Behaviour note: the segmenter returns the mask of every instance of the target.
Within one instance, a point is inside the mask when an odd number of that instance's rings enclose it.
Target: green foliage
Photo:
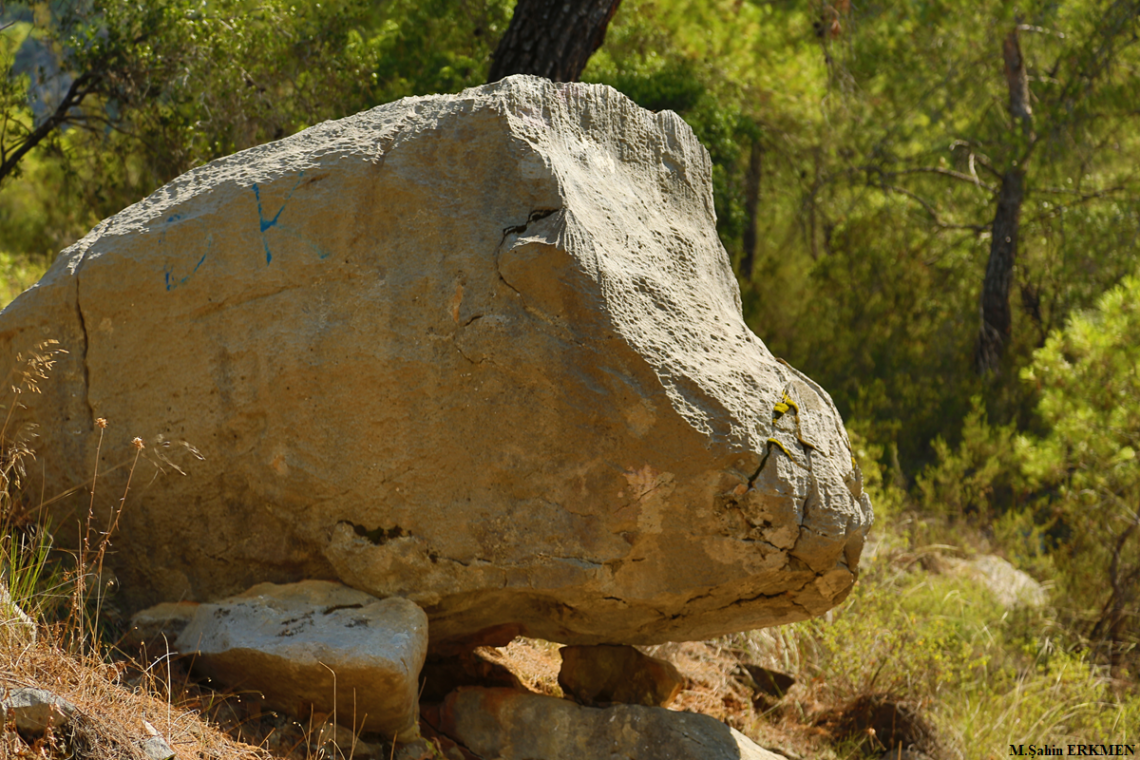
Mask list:
[[[933,576],[920,585],[903,579],[896,582],[908,593],[889,593],[883,578],[870,577],[839,611],[803,624],[819,651],[813,658],[826,700],[837,705],[865,694],[884,693],[919,702],[938,698],[949,685],[959,686],[983,673],[990,663],[984,649],[978,646],[983,639],[979,621],[999,619],[1002,614],[982,588],[943,576]]]
[[[886,529],[894,518],[902,511],[906,502],[906,493],[891,476],[890,468],[882,464],[884,457],[883,446],[872,443],[856,426],[847,426],[853,454],[863,475],[863,489],[869,496],[874,506],[875,524],[879,530]]]
[[[464,88],[482,84],[486,78],[494,46],[509,24],[513,3],[508,0],[430,0],[424,3],[413,0],[396,0],[376,5],[367,30],[362,30],[359,44],[369,50],[375,68],[371,75],[377,87],[371,99],[377,104],[407,96],[459,91]]]
[[[876,694],[916,707],[935,721],[947,756],[994,759],[1007,756],[1009,744],[1136,742],[1140,715],[1140,695],[1119,690],[1088,658],[1058,646],[1055,625],[1047,611],[1024,608],[1004,609],[984,585],[953,574],[923,570],[924,559],[938,556],[933,547],[925,547],[925,553],[899,545],[889,532],[881,541],[849,599],[838,608],[814,620],[731,638],[730,645],[745,652],[751,661],[792,675],[799,683],[779,710],[806,718],[846,707],[862,696]]]
[[[933,447],[938,458],[937,463],[926,469],[916,480],[923,510],[926,514],[972,518],[975,524],[987,527],[1001,513],[1015,506],[1025,489],[1019,475],[1018,459],[1013,442],[1015,433],[1012,425],[994,427],[988,424],[985,410],[980,398],[976,397],[972,400],[973,407],[963,424],[960,443],[953,449],[941,438],[935,439]]]
[[[44,273],[43,259],[30,259],[24,256],[15,256],[0,251],[0,309],[5,306],[18,295],[37,281]]]
[[[20,161],[16,174],[0,180],[0,248],[14,254],[53,255],[98,222],[194,166],[405,95],[456,90],[483,82],[495,40],[509,21],[510,3],[500,0],[425,3],[397,2],[377,5],[366,0],[326,0],[320,3],[298,3],[287,0],[154,0],[144,3],[95,0],[59,5],[35,4],[35,15],[18,5],[6,14],[22,20],[0,33],[0,109],[5,117],[0,135],[0,152],[11,155],[49,114],[34,119],[28,104],[47,85],[65,89],[68,83],[88,76],[90,92],[65,120]],[[17,57],[31,46],[60,73],[33,76],[13,68]],[[49,111],[60,101],[50,98]]]
[[[1068,599],[1072,611],[1089,622],[1088,635],[1113,644],[1113,662],[1119,661],[1119,647],[1140,643],[1140,465],[1136,454],[1140,444],[1140,277],[1130,277],[1102,297],[1096,311],[1074,315],[1064,330],[1052,334],[1022,376],[1040,392],[1038,411],[1050,430],[1044,438],[1020,437],[1018,448],[1026,473],[1044,492],[1037,509],[1054,521],[1058,546],[1053,556],[1062,573],[1064,598]]]
[[[963,425],[960,444],[953,448],[940,438],[933,443],[939,460],[918,477],[919,509],[952,520],[963,517],[985,532],[1021,566],[1055,582],[1057,600],[1068,625],[1103,651],[1110,663],[1121,668],[1140,639],[1140,466],[1136,452],[1140,423],[1140,278],[1130,277],[1102,297],[1096,310],[1075,314],[1064,330],[1054,331],[1021,375],[1038,400],[1036,407],[1044,433],[1018,432],[1013,425],[990,426],[979,399]]]

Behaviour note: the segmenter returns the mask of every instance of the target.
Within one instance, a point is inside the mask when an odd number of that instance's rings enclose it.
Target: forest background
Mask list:
[[[771,350],[828,388],[843,415],[876,492],[879,517],[914,545],[938,539],[998,552],[1052,587],[1050,645],[1110,674],[1117,688],[1135,689],[1140,635],[1140,336],[1140,5],[1137,0],[866,0],[624,0],[580,78],[613,86],[647,109],[677,111],[711,152],[718,230],[739,278],[747,323]],[[0,296],[4,304],[37,279],[56,254],[101,221],[195,165],[405,96],[458,91],[484,82],[515,6],[513,0],[68,0],[0,5]]]

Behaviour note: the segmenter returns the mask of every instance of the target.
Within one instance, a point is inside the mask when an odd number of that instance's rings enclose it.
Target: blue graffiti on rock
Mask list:
[[[266,263],[270,264],[273,258],[267,237],[266,232],[277,225],[282,213],[291,197],[301,183],[304,174],[303,170],[298,173],[297,181],[289,192],[272,218],[267,218],[263,209],[259,183],[253,183],[252,188],[256,199],[261,238],[266,256]]]

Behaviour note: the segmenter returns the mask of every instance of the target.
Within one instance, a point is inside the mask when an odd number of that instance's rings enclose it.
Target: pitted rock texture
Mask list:
[[[125,483],[134,435],[148,441],[109,561],[114,563],[129,608],[166,600],[210,601],[261,582],[333,577],[376,596],[403,595],[427,609],[433,643],[506,640],[518,633],[569,643],[653,643],[706,637],[809,618],[841,602],[851,587],[871,512],[842,422],[826,392],[775,357],[743,323],[738,287],[716,233],[708,155],[679,116],[645,111],[611,88],[516,77],[456,95],[405,99],[201,166],[100,225],[61,255],[44,279],[0,315],[0,354],[9,358],[51,337],[66,348],[41,395],[24,394],[51,494],[83,484],[93,473],[97,417],[108,419],[98,495],[111,507]],[[159,456],[171,458],[186,442],[205,458],[153,477]],[[82,487],[56,510],[88,513]]]

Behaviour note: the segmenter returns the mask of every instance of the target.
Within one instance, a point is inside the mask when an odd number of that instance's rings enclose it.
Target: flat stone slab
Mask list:
[[[427,617],[414,603],[401,598],[380,599],[329,581],[307,581],[289,585],[261,584],[240,595],[216,604],[201,604],[177,640],[178,649],[184,654],[195,653],[195,667],[226,685],[260,691],[268,703],[297,717],[307,718],[312,711],[335,715],[338,723],[408,740],[417,736],[418,678],[427,650]]]

